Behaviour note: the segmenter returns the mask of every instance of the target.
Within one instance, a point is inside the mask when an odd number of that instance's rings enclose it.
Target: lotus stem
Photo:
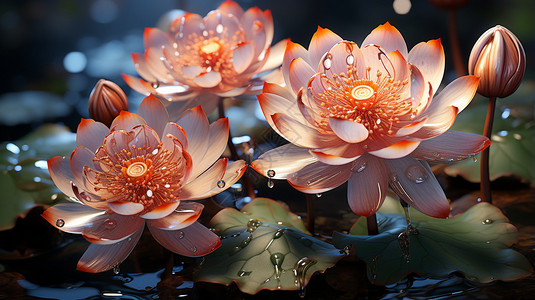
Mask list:
[[[378,230],[377,219],[376,214],[374,214],[366,218],[367,219],[367,223],[368,235],[376,235],[379,233]]]
[[[255,199],[256,197],[255,190],[253,185],[249,180],[246,172],[242,177],[241,179],[246,190],[247,194],[251,199]],[[231,155],[231,159],[235,161],[240,160],[238,153],[234,144],[232,141],[232,135],[229,127],[229,135],[227,143]],[[225,118],[224,98],[221,98],[218,102],[218,110],[219,118]]]
[[[461,47],[460,49],[460,44],[456,20],[456,9],[448,9],[448,23],[449,29],[450,49],[452,53],[453,60],[455,69],[458,76],[466,75],[466,68],[463,61]]]
[[[314,202],[314,198],[316,198],[316,196],[311,194],[306,194],[307,212],[307,228],[309,232],[313,235],[314,235],[315,231],[315,223]]]
[[[492,203],[490,184],[489,166],[489,162],[490,146],[481,153],[480,170],[480,188],[483,201],[487,202]],[[484,134],[487,138],[491,139],[492,130],[495,111],[496,101],[496,97],[490,97],[489,100],[487,112],[484,129]]]

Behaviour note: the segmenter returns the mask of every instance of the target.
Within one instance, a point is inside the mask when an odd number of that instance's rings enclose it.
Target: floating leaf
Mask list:
[[[343,255],[330,244],[321,241],[307,234],[304,225],[298,216],[288,211],[278,202],[263,198],[257,198],[242,208],[241,212],[231,208],[226,208],[220,211],[210,222],[210,226],[216,229],[221,236],[222,246],[207,256],[197,280],[220,283],[228,285],[235,280],[240,290],[246,293],[254,294],[263,289],[274,290],[298,290],[302,293],[312,274],[318,271],[322,272],[336,263]]]
[[[40,91],[26,91],[22,92],[5,94],[0,97],[0,123],[10,126],[27,123],[30,123],[67,115],[70,112],[71,108],[61,96],[46,92]]]
[[[76,135],[63,126],[49,124],[41,127],[18,141],[3,143],[0,149],[0,188],[2,192],[0,198],[0,205],[2,209],[0,213],[0,231],[13,227],[16,217],[23,214],[36,204],[53,204],[65,196],[56,188],[50,177],[47,167],[46,159],[59,155],[69,155],[76,146]]]
[[[528,163],[535,159],[535,128],[534,124],[535,96],[535,82],[527,81],[521,85],[518,91],[510,97],[498,100],[498,106],[493,126],[492,143],[490,147],[489,165],[490,179],[494,180],[503,176],[515,175],[535,186],[535,169]],[[488,100],[480,97],[458,116],[452,128],[454,130],[481,134],[486,114]],[[447,166],[444,171],[451,176],[459,175],[471,182],[480,182],[480,165],[479,161],[466,160]]]
[[[377,215],[380,235],[366,236],[366,218],[360,218],[351,230],[351,235],[336,233],[332,237],[336,247],[343,248],[350,244],[354,246],[358,256],[367,263],[368,277],[375,284],[385,285],[397,282],[413,272],[426,277],[444,277],[453,272],[458,271],[462,273],[470,280],[483,283],[499,280],[513,280],[529,275],[533,270],[528,260],[522,254],[508,248],[517,241],[518,232],[499,209],[487,203],[479,203],[461,214],[450,219],[436,219],[425,215],[415,210],[410,210],[411,224],[409,228],[400,205],[394,206],[395,199],[388,197]]]

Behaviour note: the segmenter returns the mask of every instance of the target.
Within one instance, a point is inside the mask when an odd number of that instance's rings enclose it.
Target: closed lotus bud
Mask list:
[[[89,100],[89,113],[91,118],[95,120],[103,123],[109,127],[114,119],[117,117],[122,110],[128,111],[128,103],[126,95],[118,85],[111,81],[100,79],[92,91]]]
[[[480,78],[478,92],[482,95],[488,97],[506,97],[514,93],[520,84],[524,75],[526,67],[526,58],[524,50],[518,38],[510,31],[502,26],[498,25],[488,30],[478,39],[471,52],[469,62],[469,74],[479,76]]]

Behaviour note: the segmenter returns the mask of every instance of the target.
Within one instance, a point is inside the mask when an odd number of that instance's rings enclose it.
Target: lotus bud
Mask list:
[[[89,100],[89,113],[91,118],[95,120],[103,123],[108,126],[110,126],[112,122],[119,114],[123,110],[128,111],[128,101],[126,96],[122,89],[116,83],[104,79],[100,79],[92,90]]]
[[[514,93],[520,84],[524,75],[526,67],[526,58],[524,50],[518,38],[510,31],[502,26],[498,25],[484,32],[474,46],[471,52],[469,62],[469,74],[480,77],[478,93],[486,97],[497,97],[504,98]]]

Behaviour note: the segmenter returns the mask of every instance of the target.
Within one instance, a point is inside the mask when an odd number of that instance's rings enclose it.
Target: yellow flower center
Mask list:
[[[211,54],[220,50],[221,46],[220,44],[214,41],[210,41],[205,45],[201,46],[200,49],[204,54]]]
[[[148,166],[143,162],[135,162],[126,168],[126,175],[136,178],[136,177],[140,177],[146,174],[148,170]]]
[[[115,201],[140,203],[145,206],[145,211],[149,211],[158,206],[175,201],[181,190],[187,165],[185,158],[175,151],[170,151],[162,147],[162,142],[155,149],[145,145],[139,147],[134,145],[129,149],[123,149],[118,152],[109,152],[109,148],[103,147],[98,151],[94,159],[95,165],[100,166],[100,170],[85,166],[84,171],[90,183],[103,201],[111,202]]]
[[[357,122],[365,126],[368,130],[370,135],[376,133],[380,135],[393,133],[393,126],[398,123],[401,117],[413,113],[412,103],[410,99],[402,98],[402,94],[406,89],[408,84],[408,80],[399,81],[392,78],[389,74],[385,75],[378,70],[374,80],[371,74],[371,68],[367,68],[365,74],[358,74],[354,65],[348,65],[348,72],[339,74],[333,74],[330,77],[325,74],[321,74],[321,81],[324,89],[323,93],[313,93],[315,100],[321,108],[320,115],[324,118],[334,117]],[[318,126],[327,126],[326,120]]]
[[[350,96],[358,102],[355,102],[355,107],[363,111],[368,109],[375,104],[375,97],[374,97],[376,93],[375,89],[370,86],[365,84],[360,85],[356,86],[351,90]]]

